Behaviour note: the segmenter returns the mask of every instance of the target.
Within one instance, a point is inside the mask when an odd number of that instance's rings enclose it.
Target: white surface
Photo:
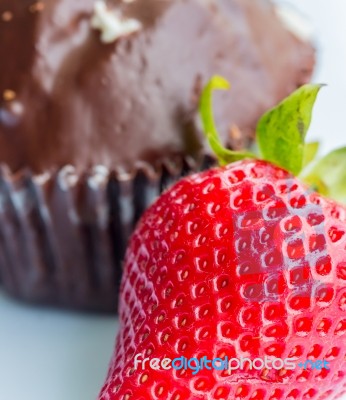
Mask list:
[[[47,309],[38,309],[20,304],[7,299],[0,291],[0,400],[95,400],[103,382],[107,371],[109,360],[113,350],[114,340],[117,324],[114,317],[82,315]]]
[[[116,321],[110,317],[85,316],[48,310],[41,310],[11,302],[0,294],[0,400],[94,400],[103,381],[113,346],[116,327]],[[318,101],[310,134],[310,139],[318,138],[324,142],[323,152],[346,143],[346,59],[346,0],[292,0],[284,2],[295,4],[311,21],[316,29],[319,59],[318,68],[314,81],[328,83],[328,87],[323,89]]]

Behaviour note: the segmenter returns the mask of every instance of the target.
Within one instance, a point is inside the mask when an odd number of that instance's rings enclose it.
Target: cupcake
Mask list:
[[[0,5],[0,161],[2,165],[0,177],[0,276],[3,287],[13,296],[30,302],[96,311],[114,311],[117,306],[117,291],[121,275],[121,263],[128,237],[141,214],[160,192],[183,175],[204,167],[212,161],[201,133],[197,110],[201,90],[212,74],[221,74],[232,82],[232,95],[216,97],[216,118],[225,146],[236,149],[247,147],[252,141],[258,117],[297,87],[309,80],[314,66],[314,50],[301,29],[292,31],[292,17],[284,21],[271,2],[264,0],[143,0],[102,2],[91,0],[78,1],[66,0],[3,0]]]

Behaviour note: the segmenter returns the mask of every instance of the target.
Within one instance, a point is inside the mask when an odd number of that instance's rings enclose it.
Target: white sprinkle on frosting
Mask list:
[[[307,19],[300,14],[293,8],[289,6],[285,5],[281,5],[276,7],[277,14],[280,18],[288,30],[292,32],[296,37],[305,42],[309,42],[313,40],[314,36],[314,30],[312,26]]]
[[[101,41],[104,43],[111,43],[115,41],[120,37],[128,35],[137,31],[141,29],[142,25],[138,20],[134,19],[129,19],[125,18],[117,11],[112,11],[108,9],[106,4],[103,0],[99,0],[95,2],[94,9],[94,13],[92,17],[91,24],[93,28],[101,31]]]

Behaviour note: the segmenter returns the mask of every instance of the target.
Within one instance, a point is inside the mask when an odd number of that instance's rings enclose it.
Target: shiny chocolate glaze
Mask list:
[[[37,173],[71,164],[81,171],[94,165],[103,165],[119,173],[132,172],[142,165],[158,167],[168,160],[183,156],[199,157],[204,146],[196,111],[201,87],[214,74],[220,74],[232,81],[232,93],[217,93],[215,107],[217,120],[224,142],[234,148],[245,146],[253,133],[257,119],[263,112],[310,78],[314,62],[314,51],[310,44],[302,42],[284,27],[276,15],[273,5],[268,0],[158,0],[108,1],[110,9],[119,9],[123,15],[141,21],[142,29],[108,44],[101,43],[100,32],[91,28],[94,0],[19,0],[0,0],[0,162],[7,164],[15,172],[26,166]]]

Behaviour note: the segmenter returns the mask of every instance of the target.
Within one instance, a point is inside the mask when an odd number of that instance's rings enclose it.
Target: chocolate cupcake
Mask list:
[[[202,87],[213,74],[221,74],[233,83],[232,93],[218,95],[216,100],[217,122],[225,144],[232,148],[244,148],[251,142],[258,117],[298,86],[309,80],[314,66],[314,50],[309,42],[287,28],[271,3],[266,0],[143,0],[101,2],[92,0],[44,0],[3,0],[0,5],[0,161],[3,165],[0,176],[0,275],[3,287],[14,296],[31,302],[101,311],[116,310],[117,289],[121,272],[121,262],[128,237],[140,215],[161,191],[181,176],[206,165],[210,160],[197,117],[198,100]]]

